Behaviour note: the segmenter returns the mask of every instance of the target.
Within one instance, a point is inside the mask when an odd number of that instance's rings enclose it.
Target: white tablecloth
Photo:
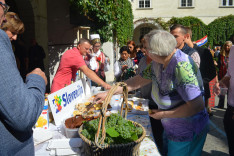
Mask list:
[[[146,136],[144,140],[142,142],[140,148],[140,155],[143,156],[160,156],[160,155],[155,144],[153,140],[151,127],[149,117],[147,113],[144,115],[135,114],[131,114],[129,113],[127,117],[128,119],[139,123],[145,128],[146,132]],[[54,125],[50,123],[48,132],[52,132],[53,136],[52,139],[62,139],[67,138],[64,136],[64,132],[62,128],[58,128]],[[42,143],[35,146],[35,155],[38,156],[48,156],[50,153],[50,151],[46,150],[46,149],[48,145],[48,141],[46,141]],[[113,96],[111,103],[113,109],[119,110],[120,102],[121,104],[120,96],[116,95],[117,96]],[[84,153],[81,154],[84,155]]]

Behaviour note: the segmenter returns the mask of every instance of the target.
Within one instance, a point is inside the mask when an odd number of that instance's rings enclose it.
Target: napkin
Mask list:
[[[68,139],[56,139],[50,140],[48,146],[47,145],[47,150],[54,149],[63,149],[76,148],[81,147],[83,142],[81,138],[72,138]]]
[[[40,128],[36,128],[32,131],[34,132],[33,135],[34,145],[37,145],[48,140],[52,138],[53,136],[52,132],[51,132],[48,130],[47,130]]]
[[[72,155],[81,156],[81,152],[79,148],[69,148],[65,149],[55,149],[51,150],[50,155],[52,156],[56,155],[57,156],[61,156]]]

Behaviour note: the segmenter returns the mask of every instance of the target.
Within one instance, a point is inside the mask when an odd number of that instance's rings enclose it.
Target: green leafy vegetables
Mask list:
[[[106,137],[104,142],[108,144],[115,144],[128,143],[136,140],[142,135],[143,131],[141,127],[137,127],[130,121],[126,120],[123,118],[118,114],[111,114],[110,117],[108,117],[105,124],[106,132]],[[92,141],[96,140],[95,139],[95,135],[97,132],[99,120],[100,119],[96,119],[96,120],[89,121],[84,123],[83,126],[84,126],[82,131],[81,133],[88,139]],[[99,137],[101,137],[101,133],[100,132]]]

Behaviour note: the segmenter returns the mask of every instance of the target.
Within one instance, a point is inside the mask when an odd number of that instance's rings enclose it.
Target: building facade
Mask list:
[[[193,16],[198,18],[206,24],[208,24],[217,18],[220,17],[232,14],[234,14],[234,0],[131,0],[134,17],[134,31],[133,40],[139,43],[139,39],[140,35],[143,35],[149,31],[156,28],[156,30],[159,26],[155,21],[155,19],[161,17],[165,22],[169,20],[173,17],[178,17]]]

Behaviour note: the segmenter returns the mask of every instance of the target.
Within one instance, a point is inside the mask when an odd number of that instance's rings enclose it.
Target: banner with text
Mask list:
[[[67,118],[70,117],[74,110],[76,104],[80,102],[84,99],[85,95],[84,88],[81,80],[78,81],[60,90],[49,95],[48,98],[49,103],[53,116],[56,126],[57,126],[61,125],[62,121]]]

